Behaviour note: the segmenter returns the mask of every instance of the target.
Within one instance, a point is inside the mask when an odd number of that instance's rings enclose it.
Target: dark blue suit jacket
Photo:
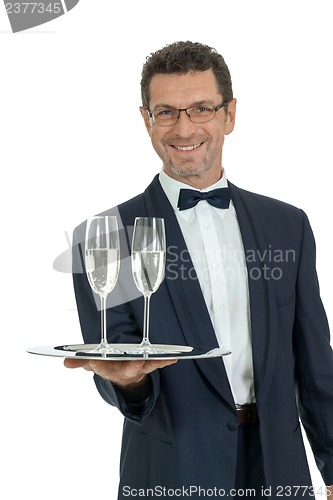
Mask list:
[[[272,487],[273,499],[278,487],[304,486],[298,496],[311,497],[311,490],[304,489],[311,481],[301,433],[300,419],[304,425],[318,465],[326,484],[333,484],[333,361],[328,324],[320,297],[315,266],[315,243],[307,217],[301,210],[287,204],[242,190],[229,183],[242,235],[248,273],[256,401],[260,420],[260,432],[267,485]],[[223,488],[227,491],[234,487],[237,445],[237,414],[222,359],[183,361],[152,374],[152,391],[148,400],[139,405],[128,404],[120,392],[109,382],[95,377],[97,388],[107,402],[119,408],[125,417],[121,461],[119,498],[125,498],[124,486],[135,488],[182,487]],[[121,277],[115,290],[110,296],[112,308],[108,309],[109,340],[130,342],[142,339],[143,302],[134,285],[130,270],[130,252],[131,228],[136,216],[156,216],[165,218],[168,251],[165,280],[151,299],[151,338],[153,342],[213,347],[218,344],[198,281],[175,215],[156,177],[143,194],[107,212],[119,214],[123,228]],[[83,337],[86,343],[99,343],[99,313],[81,265],[81,243],[84,239],[84,223],[74,231],[74,284]]]

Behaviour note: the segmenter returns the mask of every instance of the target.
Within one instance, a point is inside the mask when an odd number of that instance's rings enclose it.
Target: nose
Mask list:
[[[187,112],[187,110],[181,110],[179,116],[179,117],[175,125],[174,124],[174,128],[176,131],[177,135],[184,137],[190,137],[191,134],[195,133],[197,129],[197,125],[191,121],[190,117]]]

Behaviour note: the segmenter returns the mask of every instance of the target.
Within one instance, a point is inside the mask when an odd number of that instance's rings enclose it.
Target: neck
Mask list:
[[[165,173],[170,177],[178,181],[188,185],[196,189],[201,190],[206,188],[212,185],[221,179],[224,171],[222,166],[221,169],[212,175],[207,175],[207,172],[203,173],[206,175],[186,175],[184,176],[178,175],[174,172],[164,168]]]

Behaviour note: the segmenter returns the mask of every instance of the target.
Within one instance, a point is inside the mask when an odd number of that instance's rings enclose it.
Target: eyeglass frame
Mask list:
[[[228,105],[228,101],[223,101],[222,103],[216,106],[212,105],[208,106],[212,106],[215,112],[213,117],[205,121],[201,122],[193,122],[190,115],[187,111],[190,109],[192,109],[200,107],[200,105],[187,107],[188,108],[174,108],[170,106],[169,108],[164,108],[167,109],[171,109],[175,111],[178,111],[178,116],[175,122],[176,123],[174,123],[170,125],[166,124],[156,123],[156,122],[153,115],[154,111],[155,110],[151,111],[147,108],[146,109],[149,119],[151,119],[153,123],[158,125],[159,126],[172,126],[176,124],[178,122],[180,115],[180,114],[183,110],[189,118],[192,123],[206,123],[214,119],[218,111],[227,105]]]

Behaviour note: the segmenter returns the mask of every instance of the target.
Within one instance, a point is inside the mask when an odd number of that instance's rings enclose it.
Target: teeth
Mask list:
[[[189,151],[197,148],[202,144],[200,143],[190,146],[180,147],[182,146],[174,146],[177,150],[184,151]]]

